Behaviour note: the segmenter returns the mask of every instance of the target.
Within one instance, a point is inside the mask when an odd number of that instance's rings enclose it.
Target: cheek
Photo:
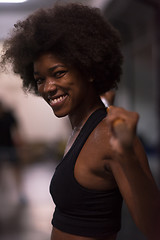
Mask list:
[[[38,92],[41,96],[42,91],[40,86],[38,86],[37,89]]]
[[[73,94],[73,100],[76,102],[81,101],[82,102],[86,96],[86,91],[87,87],[86,86],[79,85],[75,86],[75,87],[72,94]]]
[[[37,86],[37,91],[39,94],[39,95],[43,97],[43,87],[44,86],[41,85]]]

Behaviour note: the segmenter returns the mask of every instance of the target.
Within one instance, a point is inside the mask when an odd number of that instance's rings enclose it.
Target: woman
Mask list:
[[[50,9],[37,11],[25,20],[16,24],[12,36],[6,41],[4,46],[5,52],[2,59],[2,65],[8,61],[12,63],[14,72],[21,76],[24,88],[43,97],[53,110],[54,114],[59,118],[68,115],[72,128],[72,132],[67,144],[63,159],[57,167],[50,184],[50,191],[56,206],[52,221],[53,228],[51,240],[94,240],[98,239],[109,240],[115,240],[121,224],[121,214],[122,198],[124,199],[136,224],[143,233],[151,240],[159,239],[158,226],[159,216],[158,212],[159,207],[159,192],[150,171],[145,153],[136,135],[136,127],[138,120],[138,113],[129,112],[121,108],[111,106],[107,112],[101,100],[100,95],[116,87],[119,81],[121,72],[122,56],[120,49],[120,39],[117,32],[101,15],[99,10],[78,4],[68,4],[66,5],[57,5]]]

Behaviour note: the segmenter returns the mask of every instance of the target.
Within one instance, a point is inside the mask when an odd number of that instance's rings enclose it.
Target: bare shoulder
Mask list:
[[[105,117],[97,126],[94,130],[91,135],[91,140],[94,141],[94,144],[98,144],[98,145],[103,153],[104,153],[104,157],[106,153],[107,158],[109,153],[109,156],[111,151],[110,140],[111,134],[110,130],[108,126],[107,119],[107,117]]]
[[[92,149],[92,153],[94,151],[95,156],[100,156],[98,157],[97,157],[99,164],[105,168],[105,169],[110,171],[110,162],[112,159],[112,149],[110,143],[111,133],[109,129],[107,121],[107,117],[105,117],[97,126],[91,134],[88,140],[89,140],[88,142]]]
[[[112,147],[110,143],[111,135],[110,129],[108,125],[107,117],[105,117],[98,125],[93,132],[92,139],[94,142],[95,146],[99,146],[99,149],[101,153],[101,157],[104,161],[104,163],[105,167],[111,171],[112,167]],[[152,173],[151,172],[146,154],[143,146],[138,136],[136,136],[134,142],[134,151],[141,166],[148,176],[149,177],[152,179],[153,179]]]
[[[109,142],[110,137],[109,136],[109,128],[108,130],[106,119],[103,119],[92,132],[88,138],[80,153],[76,162],[75,168],[74,173],[75,171],[75,176],[78,182],[82,185],[89,188],[97,189],[102,190],[111,189],[117,186],[113,175],[111,170],[110,169],[109,164],[111,160],[111,156]]]

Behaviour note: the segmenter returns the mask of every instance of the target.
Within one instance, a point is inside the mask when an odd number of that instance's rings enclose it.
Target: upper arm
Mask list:
[[[150,168],[149,164],[148,159],[143,146],[139,138],[137,137],[135,138],[134,149],[135,153],[143,170],[150,179],[154,181],[152,173],[150,169]]]

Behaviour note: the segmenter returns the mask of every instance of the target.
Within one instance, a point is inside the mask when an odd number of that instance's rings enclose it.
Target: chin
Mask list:
[[[69,114],[67,113],[62,112],[58,111],[55,111],[53,110],[54,115],[58,118],[62,118],[67,116]]]

